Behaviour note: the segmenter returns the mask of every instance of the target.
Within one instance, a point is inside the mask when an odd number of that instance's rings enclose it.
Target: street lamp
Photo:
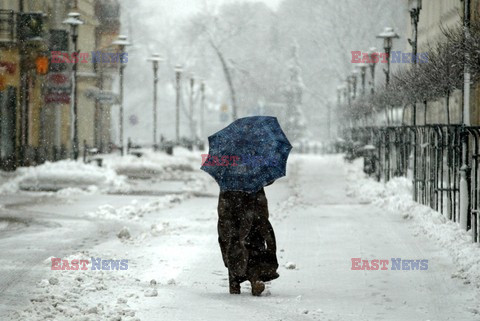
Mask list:
[[[353,128],[352,110],[352,102],[354,87],[354,77],[353,75],[349,75],[346,79],[346,100],[348,111],[349,122],[350,128]]]
[[[154,85],[153,107],[153,150],[157,150],[157,116],[157,91],[158,77],[158,73],[159,63],[164,61],[164,60],[158,53],[154,53],[151,57],[147,59],[147,60],[152,62],[153,66],[154,77],[154,81],[153,85]]]
[[[192,72],[190,75],[190,85],[189,106],[189,115],[190,113],[189,120],[191,135],[191,139],[193,143],[196,137],[196,132],[195,127],[196,127],[194,119],[194,96],[195,80],[194,76],[195,76]]]
[[[348,106],[350,106],[351,94],[351,81],[350,76],[347,76],[345,80],[345,98],[346,98],[345,102],[346,102]]]
[[[175,67],[176,83],[176,123],[175,121],[176,127],[176,143],[179,144],[180,142],[180,133],[179,129],[180,123],[180,99],[181,81],[181,77],[183,70],[183,69],[182,65],[176,65]]]
[[[357,89],[358,76],[359,72],[358,70],[354,69],[352,72],[351,79],[353,87],[353,99],[356,99]]]
[[[340,108],[342,101],[342,96],[345,89],[345,87],[341,85],[339,86],[337,86],[337,108]]]
[[[477,225],[476,221],[472,221],[471,212],[471,195],[470,191],[471,173],[471,167],[468,160],[469,150],[469,134],[465,126],[470,126],[470,107],[471,77],[470,54],[468,50],[464,50],[464,77],[463,94],[464,94],[462,110],[462,126],[461,128],[460,139],[462,143],[462,157],[461,159],[462,165],[460,169],[460,178],[459,197],[460,201],[459,218],[460,227],[465,230],[469,229],[473,223]],[[464,0],[463,29],[463,33],[465,41],[469,41],[471,37],[471,33],[472,5],[471,0]]]
[[[120,61],[122,59],[119,59],[120,63],[119,71],[120,81],[120,94],[119,101],[120,99],[119,124],[119,136],[121,152],[122,157],[124,154],[124,139],[123,135],[124,127],[124,108],[123,104],[124,88],[124,72],[125,64]],[[127,36],[119,35],[117,39],[112,44],[118,47],[121,56],[124,56],[126,46],[131,45],[127,40]]]
[[[346,89],[345,85],[340,85],[338,86],[337,87],[337,110],[340,111],[342,107],[342,103],[345,104],[346,99],[345,95]],[[328,129],[327,127],[328,133],[328,138],[331,138],[331,134],[330,136],[331,130],[331,122],[330,117],[331,119],[331,113],[329,105],[327,110],[328,112],[327,116],[328,124]],[[337,124],[337,133],[339,129]]]
[[[68,17],[62,23],[70,26],[70,33],[74,47],[75,58],[72,73],[72,92],[73,98],[71,102],[72,115],[73,119],[72,130],[72,145],[73,159],[77,160],[79,155],[78,122],[78,108],[77,85],[77,79],[78,57],[78,50],[77,46],[78,40],[78,26],[83,24],[83,21],[79,20],[80,14],[76,12],[72,12],[68,14]]]
[[[379,59],[378,55],[377,48],[373,47],[371,47],[368,52],[370,62],[369,64],[371,75],[371,94],[373,95],[375,92],[375,71],[376,63],[377,65]]]
[[[365,96],[366,92],[366,71],[368,67],[368,65],[364,63],[361,63],[357,65],[358,69],[360,70],[360,74],[362,83],[362,96]]]
[[[413,41],[410,39],[407,40],[412,47],[412,54],[413,58],[412,63],[415,65],[418,61],[417,53],[418,49],[418,27],[420,12],[422,8],[422,0],[409,0],[409,10],[411,18],[411,22],[413,26]],[[417,191],[418,188],[417,183],[417,143],[418,145],[416,133],[413,138],[414,142],[413,143],[413,198],[416,202],[418,200]],[[412,125],[416,127],[416,102],[417,101],[413,102],[412,115]],[[425,119],[426,117],[426,109],[425,111]]]
[[[390,80],[390,56],[391,50],[393,46],[393,39],[398,39],[399,35],[395,32],[393,28],[389,27],[386,27],[383,32],[378,35],[377,38],[385,39],[384,40],[384,49],[387,56],[387,70],[385,71],[386,77],[386,87],[388,88]]]
[[[205,111],[205,82],[203,81],[201,81],[200,89],[201,93],[201,136],[200,136],[202,140],[204,139],[205,129],[204,115]],[[202,143],[203,145],[203,140]]]

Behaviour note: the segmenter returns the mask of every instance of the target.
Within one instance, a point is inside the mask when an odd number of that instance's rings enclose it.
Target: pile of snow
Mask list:
[[[130,308],[131,304],[139,305],[143,299],[142,294],[143,290],[139,283],[135,281],[135,271],[129,270],[92,270],[91,257],[106,259],[121,259],[117,257],[111,257],[104,253],[91,253],[86,250],[61,259],[70,261],[75,260],[88,260],[87,270],[51,270],[52,263],[51,258],[46,259],[42,268],[45,272],[45,278],[37,282],[35,288],[28,294],[32,296],[29,303],[23,310],[10,313],[8,320],[82,320],[86,321],[105,320],[140,321],[136,316],[137,310]]]
[[[174,155],[168,155],[162,152],[154,152],[151,150],[141,150],[142,156],[138,157],[134,155],[126,155],[122,157],[117,155],[108,155],[103,159],[106,166],[113,169],[119,174],[134,178],[147,178],[154,176],[163,179],[168,179],[173,180],[178,179],[182,180],[188,178],[188,174],[201,166],[201,156],[200,152],[193,152],[176,147]]]
[[[421,234],[426,235],[442,247],[448,250],[459,269],[458,273],[451,276],[464,279],[466,283],[472,283],[480,288],[480,248],[478,244],[472,243],[471,231],[465,231],[460,228],[458,224],[453,222],[440,213],[426,206],[420,204],[413,201],[412,196],[412,186],[411,181],[403,177],[398,177],[394,178],[385,184],[374,181],[365,175],[362,170],[362,165],[359,161],[347,166],[347,176],[349,180],[348,195],[357,197],[366,202],[369,202],[384,209],[388,212],[402,215],[402,217],[413,221],[416,235]]]
[[[53,191],[65,190],[65,194],[69,194],[71,188],[75,191],[79,189],[88,190],[93,190],[96,188],[107,191],[128,191],[129,187],[126,181],[126,177],[118,175],[114,170],[89,164],[85,164],[81,161],[65,160],[55,162],[47,162],[39,166],[19,168],[15,177],[0,186],[0,193],[14,193],[20,190]]]
[[[290,196],[277,204],[274,211],[271,212],[271,217],[278,220],[282,220],[288,216],[284,214],[293,211],[298,208],[298,206],[304,203],[301,197],[301,189],[302,187],[299,182],[300,173],[299,172],[301,165],[300,165],[303,160],[307,155],[292,154],[294,155],[289,156],[289,160],[287,164],[287,168],[288,178],[287,182],[290,192]],[[280,215],[284,215],[281,218]]]
[[[144,214],[170,207],[181,202],[189,196],[185,194],[172,194],[159,197],[157,201],[141,204],[136,200],[132,200],[131,204],[117,208],[108,204],[99,206],[96,211],[86,213],[87,216],[94,218],[119,220],[138,220],[143,217]]]
[[[84,189],[76,187],[70,187],[62,189],[60,189],[57,193],[56,191],[56,196],[59,197],[69,198],[73,196],[84,195],[92,195],[98,192],[98,187],[94,185],[91,185]]]

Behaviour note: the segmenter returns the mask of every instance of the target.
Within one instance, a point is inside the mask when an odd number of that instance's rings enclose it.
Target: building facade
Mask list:
[[[445,41],[445,37],[441,28],[449,29],[461,26],[463,19],[463,2],[456,0],[423,0],[420,15],[418,27],[418,53],[427,52],[430,46],[438,42]],[[457,124],[461,122],[462,108],[462,90],[457,90],[451,93],[449,100],[449,117],[446,116],[446,99],[439,99],[434,101],[418,102],[416,110],[416,124],[419,125],[437,123],[445,124],[449,122],[452,124]],[[410,21],[410,13],[406,12],[406,17],[409,21],[407,29],[407,34],[410,39],[413,37],[413,27]],[[407,109],[405,118],[410,124],[412,121],[412,109]],[[411,48],[409,44],[406,48]]]
[[[429,47],[437,42],[446,41],[442,30],[457,28],[462,28],[464,21],[464,2],[457,0],[423,0],[420,15],[418,29],[418,51],[419,53],[428,51]],[[449,113],[447,118],[446,105],[446,98],[442,98],[435,101],[421,102],[417,103],[417,116],[416,123],[420,125],[425,123],[429,124],[459,124],[462,122],[463,100],[463,90],[456,90],[449,96]],[[480,83],[474,82],[471,87],[470,121],[471,125],[480,125],[480,109],[478,108],[480,101]],[[471,12],[471,17],[472,21],[480,21],[480,0],[470,0]],[[408,36],[412,35],[412,24],[408,23]],[[407,110],[406,119],[411,120],[411,110]],[[410,15],[408,12],[407,17],[410,21]]]
[[[78,63],[77,83],[78,111],[78,130],[80,153],[85,143],[91,147],[96,147],[104,151],[108,148],[110,140],[110,107],[113,101],[101,102],[89,93],[100,88],[111,90],[112,83],[108,77],[100,77],[97,64],[92,61],[92,53],[103,48],[105,42],[115,38],[119,31],[119,6],[116,0],[46,0],[42,1],[4,0],[0,3],[0,169],[8,169],[71,157],[72,153],[72,72],[73,63],[52,63],[52,52],[72,53],[73,48],[70,35],[70,27],[63,23],[69,12],[78,12],[83,23],[78,28],[78,48],[80,52],[89,54],[89,59],[85,62]],[[102,8],[114,8],[107,20],[98,14],[106,12]],[[105,24],[109,24],[108,38],[101,30]]]

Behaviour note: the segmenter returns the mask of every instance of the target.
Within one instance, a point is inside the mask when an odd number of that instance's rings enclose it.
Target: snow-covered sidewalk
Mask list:
[[[218,192],[214,180],[209,180],[209,192],[202,197],[186,196],[175,199],[170,196],[149,206],[141,202],[130,203],[119,208],[103,207],[87,211],[84,215],[104,221],[124,222],[130,232],[108,238],[97,245],[72,252],[66,259],[88,259],[94,258],[128,260],[128,270],[91,271],[51,271],[49,256],[45,257],[42,278],[29,281],[32,303],[9,316],[15,320],[174,320],[182,321],[269,320],[281,321],[314,320],[370,321],[375,320],[446,320],[465,321],[480,320],[478,313],[478,287],[457,277],[460,267],[453,259],[450,252],[416,228],[414,220],[406,220],[404,211],[389,211],[377,201],[386,198],[385,194],[375,192],[371,198],[364,197],[373,189],[362,190],[357,182],[364,182],[355,166],[346,166],[340,156],[291,156],[287,177],[266,188],[272,220],[277,238],[280,278],[272,282],[261,297],[251,297],[247,283],[242,286],[242,295],[228,295],[227,272],[223,265],[217,241],[216,220],[217,198],[210,196]],[[428,270],[391,270],[391,263],[388,270],[352,270],[352,258],[387,260],[398,258],[406,260],[428,260]]]

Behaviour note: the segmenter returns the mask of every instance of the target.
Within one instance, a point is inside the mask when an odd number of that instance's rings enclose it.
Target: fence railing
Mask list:
[[[467,219],[467,228],[471,229],[474,242],[480,242],[480,127],[456,125],[425,125],[420,126],[363,127],[353,129],[345,135],[348,141],[359,150],[363,150],[367,172],[378,180],[385,182],[396,176],[403,176],[408,177],[412,180],[413,192],[413,198],[420,203],[429,206],[442,214],[447,218],[455,222],[460,222],[460,187],[463,170],[466,179],[468,192],[468,208],[470,213]],[[467,167],[462,167],[462,143],[466,143],[466,161]]]

